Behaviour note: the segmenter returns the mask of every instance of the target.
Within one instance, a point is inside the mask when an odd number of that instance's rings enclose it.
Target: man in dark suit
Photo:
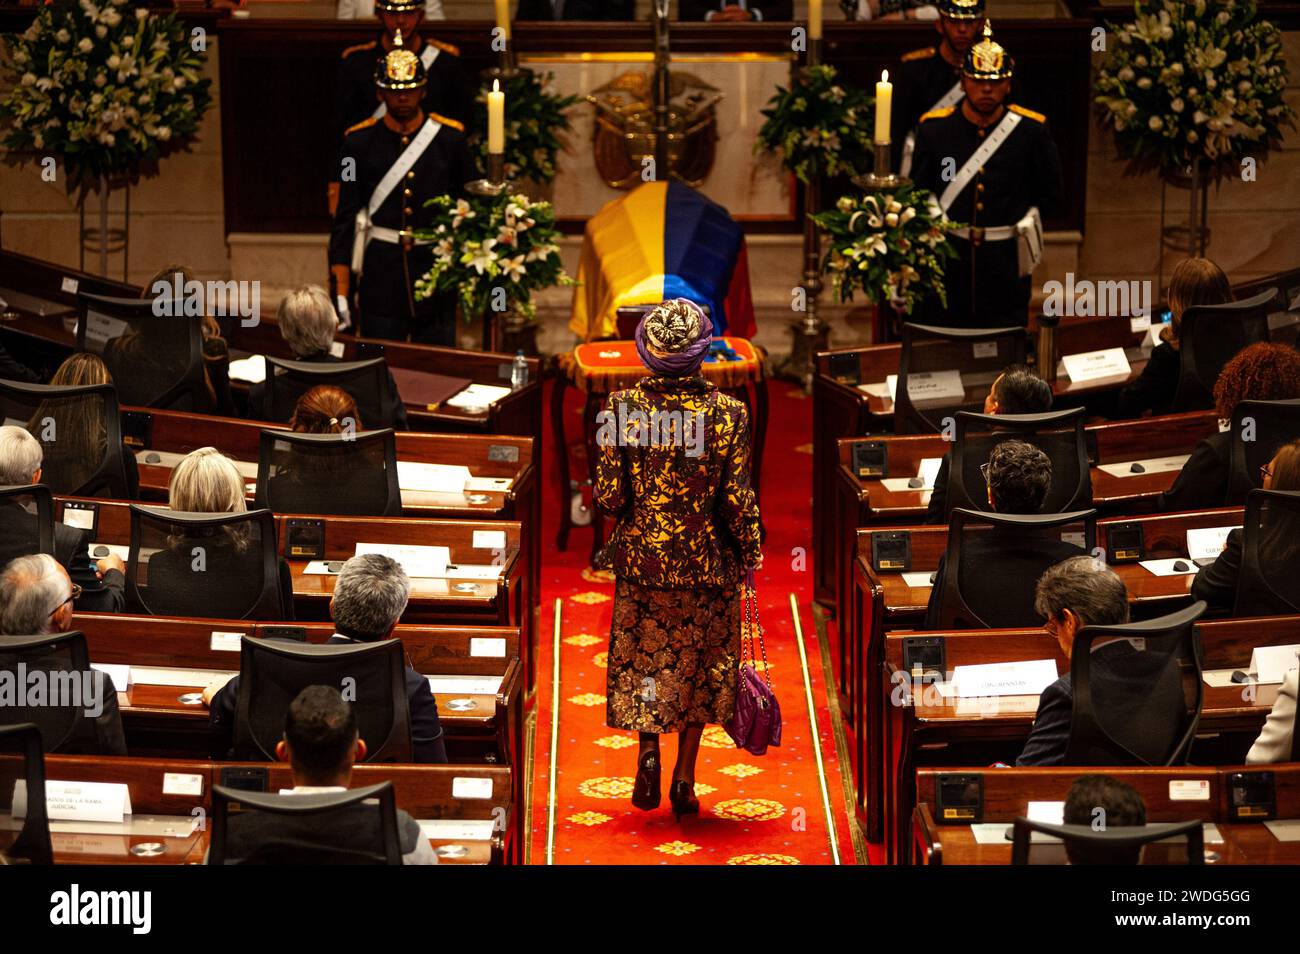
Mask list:
[[[961,593],[972,612],[992,626],[1035,625],[1032,582],[1047,567],[1081,553],[1080,549],[1054,535],[1030,534],[996,526],[978,531],[963,543]],[[1038,514],[1051,484],[1051,461],[1043,451],[1023,441],[1007,440],[995,446],[985,467],[990,510],[999,514]],[[927,611],[926,628],[935,629],[942,625],[946,562],[946,554],[940,558]]]
[[[1067,660],[1071,659],[1075,635],[1086,625],[1114,625],[1129,622],[1129,609],[1126,588],[1118,576],[1102,562],[1089,556],[1078,556],[1053,566],[1037,582],[1035,608],[1044,621],[1044,628],[1057,640]],[[1107,685],[1108,718],[1119,722],[1145,708],[1155,688],[1133,664],[1140,651],[1126,638],[1093,642],[1090,670],[1092,685]],[[1033,728],[1016,763],[1020,766],[1063,765],[1069,743],[1072,717],[1072,683],[1068,672],[1042,691]]]
[[[0,427],[0,486],[25,486],[39,484],[42,473],[43,453],[40,442],[23,427],[8,425]],[[77,609],[106,612],[118,612],[124,607],[125,565],[119,557],[110,555],[96,560],[94,579],[86,568],[83,584],[85,591],[78,599]],[[39,545],[38,515],[27,510],[14,499],[0,501],[0,568],[18,557],[37,553]],[[89,532],[54,522],[54,557],[70,575],[78,558],[87,558]]]
[[[410,581],[401,565],[391,558],[376,554],[363,554],[349,559],[339,572],[330,605],[336,632],[328,641],[329,645],[375,642],[391,638],[409,599]],[[420,763],[444,763],[448,761],[436,704],[427,679],[408,665],[404,674],[409,704],[414,761]],[[202,693],[210,708],[210,720],[224,750],[231,748],[238,697],[239,675],[221,687],[210,687]]]
[[[631,21],[635,19],[635,0],[520,0],[514,19],[522,21]]]
[[[760,0],[756,3],[745,0],[734,2],[727,0],[679,0],[679,20],[683,21],[734,22],[771,20],[781,22],[792,21],[794,17],[793,0]]]
[[[1009,365],[994,381],[984,402],[983,413],[992,415],[1005,414],[1011,415],[1044,413],[1051,410],[1053,398],[1051,387],[1024,364]],[[951,453],[945,453],[935,479],[934,488],[928,503],[925,524],[947,524],[947,494],[951,457]]]

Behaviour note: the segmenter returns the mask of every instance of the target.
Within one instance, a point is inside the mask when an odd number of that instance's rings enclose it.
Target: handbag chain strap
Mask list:
[[[743,596],[742,651],[741,667],[745,664],[747,650],[750,664],[756,666],[756,661],[753,645],[756,633],[763,662],[763,677],[767,688],[771,690],[768,662],[762,628],[758,618],[758,611],[753,572],[747,574]]]

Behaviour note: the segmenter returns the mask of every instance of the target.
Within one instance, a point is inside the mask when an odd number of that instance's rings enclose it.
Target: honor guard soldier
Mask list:
[[[930,323],[961,327],[992,327],[1027,324],[1032,270],[1042,256],[1042,215],[1055,213],[1063,190],[1059,154],[1042,114],[1005,102],[1010,90],[1014,61],[994,39],[986,22],[983,39],[967,51],[962,74],[963,101],[925,114],[918,128],[912,176],[917,185],[933,192],[947,218],[965,226],[949,233],[959,257],[946,270],[947,316]]]
[[[891,136],[894,166],[902,176],[910,176],[915,140],[915,128],[923,114],[957,104],[962,97],[961,70],[966,52],[979,36],[985,21],[985,0],[939,0],[935,27],[941,37],[939,44],[906,53],[891,75],[895,76]]]
[[[434,255],[426,242],[414,240],[411,230],[430,226],[433,213],[423,205],[436,195],[461,195],[464,184],[476,174],[461,124],[439,114],[426,114],[422,107],[426,78],[423,63],[414,52],[398,47],[380,61],[373,80],[387,109],[381,118],[369,117],[346,132],[339,157],[340,193],[329,245],[329,262],[342,323],[350,322],[353,302],[357,305],[359,330],[363,336],[445,345],[455,344],[455,296],[415,301],[413,284],[430,270]]]
[[[393,49],[402,46],[419,56],[428,79],[424,110],[450,117],[464,124],[471,122],[477,88],[460,65],[458,47],[419,35],[418,29],[425,17],[424,0],[375,0],[375,10],[384,29],[380,38],[343,51],[339,77],[337,130],[339,135],[366,118],[382,116],[384,105],[376,99],[373,80],[377,62]]]

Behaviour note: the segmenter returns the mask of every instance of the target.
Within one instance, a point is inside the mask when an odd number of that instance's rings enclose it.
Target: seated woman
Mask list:
[[[1202,258],[1188,258],[1179,263],[1172,272],[1168,292],[1168,304],[1172,319],[1160,332],[1161,343],[1155,347],[1141,375],[1119,393],[1114,416],[1122,419],[1139,417],[1149,410],[1154,415],[1170,414],[1178,384],[1180,372],[1179,335],[1182,316],[1191,307],[1222,304],[1232,300],[1231,288],[1224,272],[1212,261]]]
[[[1243,529],[1230,530],[1223,551],[1214,562],[1200,569],[1192,583],[1191,598],[1207,601],[1211,615],[1233,614],[1242,559]],[[1282,446],[1262,472],[1264,488],[1285,491],[1300,491],[1300,440],[1296,440]],[[1260,606],[1242,608],[1235,613],[1239,616],[1270,615],[1282,608]],[[1267,557],[1271,563],[1277,557],[1277,565],[1284,565],[1287,558],[1279,554],[1260,554]],[[1276,541],[1290,547],[1296,543],[1292,534],[1285,534],[1286,539]],[[1278,535],[1275,531],[1269,536],[1277,540]]]
[[[253,540],[247,524],[191,529],[168,536],[148,558],[139,585],[147,611],[155,615],[200,616],[214,618],[245,618],[265,585],[258,541]],[[232,461],[210,446],[191,451],[174,470],[169,487],[169,506],[172,511],[190,514],[245,513],[244,481]],[[284,618],[292,618],[292,581],[288,566],[282,558],[278,560],[278,583]]]
[[[341,360],[331,352],[339,322],[337,314],[325,289],[316,285],[306,285],[287,295],[281,302],[277,316],[277,323],[281,334],[296,360],[311,362],[337,362]],[[271,420],[267,384],[263,382],[251,385],[249,391],[249,417],[256,420]],[[394,408],[393,421],[380,424],[376,422],[374,426],[391,426],[400,431],[409,429],[405,408],[390,369],[387,374],[389,394]]]
[[[1265,725],[1250,749],[1245,760],[1247,764],[1253,764],[1294,761],[1295,757],[1292,752],[1298,690],[1300,690],[1300,669],[1291,669],[1284,677],[1280,690],[1271,709]]]
[[[1216,409],[1221,422],[1229,421],[1237,404],[1244,400],[1286,400],[1300,398],[1300,353],[1293,348],[1279,344],[1260,342],[1247,347],[1225,365],[1215,385],[1214,394]],[[1160,496],[1159,509],[1166,512],[1194,510],[1224,506],[1227,496],[1231,434],[1224,430],[1198,443],[1170,489]]]

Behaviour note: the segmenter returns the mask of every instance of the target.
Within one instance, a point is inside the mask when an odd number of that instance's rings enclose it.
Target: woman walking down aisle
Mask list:
[[[699,306],[683,298],[661,303],[643,319],[636,331],[637,352],[652,373],[632,388],[611,394],[606,411],[610,425],[601,427],[594,502],[618,522],[597,564],[614,572],[616,583],[608,656],[606,721],[609,726],[641,733],[632,804],[649,811],[661,801],[659,735],[676,732],[680,740],[669,795],[675,817],[700,811],[694,792],[695,764],[705,723],[725,723],[733,713],[739,664],[741,605],[745,572],[762,567],[759,512],[750,480],[750,439],[747,409],[739,400],[721,394],[698,373],[712,338],[712,322]]]

